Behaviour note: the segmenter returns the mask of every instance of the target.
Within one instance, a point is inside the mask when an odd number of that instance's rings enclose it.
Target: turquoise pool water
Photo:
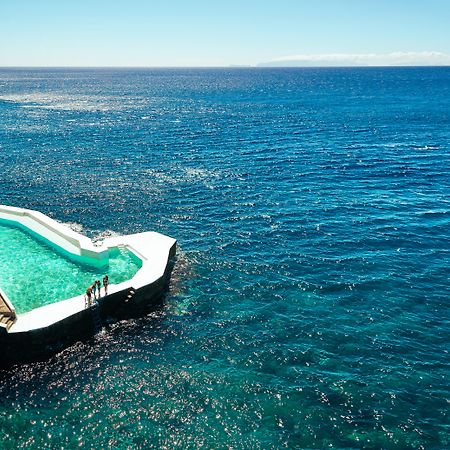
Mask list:
[[[112,284],[116,284],[131,279],[140,267],[139,260],[126,249],[118,249],[110,255],[109,264],[102,267],[96,267],[73,261],[60,252],[46,245],[19,228],[0,222],[0,286],[10,299],[18,313],[23,313],[44,305],[83,294],[88,286],[92,284],[94,280],[101,280],[106,272]]]

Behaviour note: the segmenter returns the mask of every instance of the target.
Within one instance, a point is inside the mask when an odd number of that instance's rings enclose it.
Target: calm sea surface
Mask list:
[[[0,203],[36,209],[93,237],[156,230],[179,239],[178,257],[166,303],[155,315],[112,325],[86,343],[80,343],[46,361],[0,372],[0,442],[2,448],[233,448],[237,449],[328,448],[450,448],[450,277],[450,68],[365,69],[101,70],[0,70]]]

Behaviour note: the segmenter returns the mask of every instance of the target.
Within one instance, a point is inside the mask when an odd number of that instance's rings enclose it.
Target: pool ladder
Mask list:
[[[93,325],[94,333],[98,333],[102,328],[102,322],[99,310],[99,305],[98,303],[95,299],[90,307],[92,320]]]
[[[125,303],[127,303],[131,300],[132,300],[135,294],[135,290],[132,288],[131,287],[128,291],[127,296],[125,299]]]
[[[90,306],[91,316],[93,325],[94,333],[95,334],[102,330],[102,320],[100,314],[99,307],[99,303],[94,299]],[[127,303],[131,300],[132,300],[135,295],[135,290],[132,288],[130,288],[127,293],[127,295],[125,299],[125,303]]]

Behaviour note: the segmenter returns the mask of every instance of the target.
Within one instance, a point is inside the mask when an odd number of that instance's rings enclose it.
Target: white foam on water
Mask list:
[[[78,233],[83,233],[84,228],[82,224],[75,222],[69,222],[57,221],[57,222],[62,224],[74,231]]]
[[[147,169],[143,172],[150,176],[156,183],[175,185],[188,182],[203,182],[205,183],[214,179],[218,179],[222,176],[220,172],[202,168],[189,168],[172,168],[172,170],[163,172],[153,169]]]
[[[95,95],[71,95],[56,93],[51,93],[33,92],[35,93],[18,94],[0,95],[0,100],[7,101],[19,104],[22,108],[35,108],[70,111],[112,111],[123,110],[131,107],[135,108],[137,105],[131,98],[126,102],[116,97]]]
[[[98,246],[102,245],[104,240],[107,238],[120,236],[120,234],[112,230],[104,230],[95,235],[92,239],[93,244],[97,246]]]

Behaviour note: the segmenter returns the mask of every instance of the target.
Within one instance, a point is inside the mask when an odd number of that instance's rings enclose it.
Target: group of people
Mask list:
[[[85,300],[86,304],[91,305],[93,300],[100,298],[101,294],[101,285],[100,280],[96,280],[93,284],[86,289],[85,298]],[[103,276],[103,280],[104,295],[106,296],[108,293],[108,288],[109,280],[108,275]]]

